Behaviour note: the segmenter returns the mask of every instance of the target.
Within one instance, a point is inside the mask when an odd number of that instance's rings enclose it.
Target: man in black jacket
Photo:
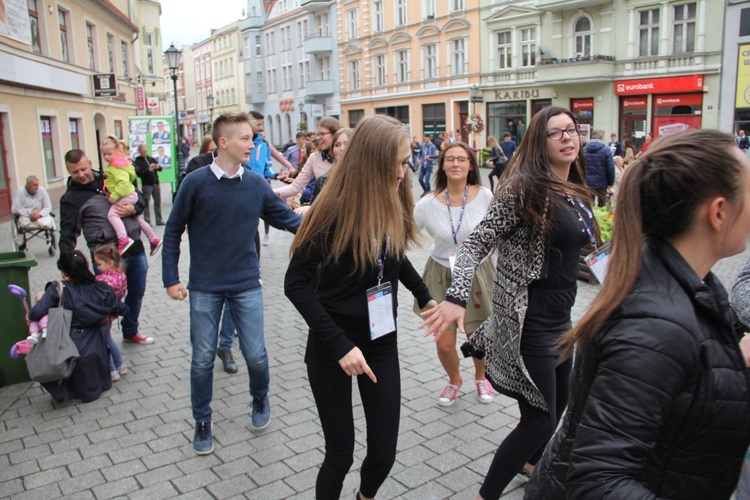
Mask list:
[[[612,153],[610,149],[603,141],[604,130],[596,129],[591,131],[591,139],[584,147],[586,182],[587,187],[597,192],[598,206],[604,206],[607,202],[607,187],[614,185],[615,177],[614,162]]]
[[[65,161],[70,176],[67,182],[67,190],[60,199],[60,251],[70,251],[76,247],[76,240],[82,231],[91,252],[97,246],[109,243],[116,244],[116,235],[107,217],[111,204],[102,190],[103,184],[103,177],[100,173],[92,171],[91,162],[81,149],[72,149],[65,154]],[[148,265],[143,246],[138,222],[131,216],[142,211],[144,203],[141,195],[136,206],[129,204],[118,204],[115,209],[124,222],[129,237],[135,242],[122,256],[126,269],[128,292],[124,301],[130,312],[122,320],[123,341],[144,344],[153,344],[154,338],[139,333],[139,315],[145,290]]]
[[[147,155],[147,146],[144,144],[139,146],[138,151],[139,155],[135,158],[133,163],[137,174],[141,180],[142,188],[142,192],[146,201],[146,205],[143,212],[144,219],[151,225],[151,220],[149,206],[151,197],[153,199],[154,211],[157,225],[164,225],[161,209],[161,195],[160,191],[158,173],[162,168],[156,159]]]

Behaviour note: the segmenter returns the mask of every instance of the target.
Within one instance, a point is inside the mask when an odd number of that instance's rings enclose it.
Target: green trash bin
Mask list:
[[[20,299],[8,291],[8,284],[15,284],[27,290],[27,303],[30,303],[31,292],[29,288],[28,271],[30,267],[38,265],[35,257],[27,251],[14,252],[0,253],[0,326],[0,369],[0,386],[25,382],[30,380],[26,366],[24,355],[15,360],[10,357],[10,349],[17,341],[25,339],[28,335],[28,327],[25,320],[26,311]]]

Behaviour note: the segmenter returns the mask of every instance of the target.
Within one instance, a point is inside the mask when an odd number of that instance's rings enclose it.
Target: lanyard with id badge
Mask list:
[[[576,198],[576,202],[586,215],[588,219],[587,222],[578,210],[579,222],[582,222],[590,242],[594,249],[594,251],[584,257],[584,261],[600,283],[603,283],[606,273],[610,250],[610,244],[606,243],[602,247],[598,247],[597,243],[592,231],[593,218],[593,214],[589,208],[584,204],[580,198]],[[575,209],[575,204],[569,196],[568,201]]]
[[[381,258],[379,247],[375,239],[375,247],[378,254],[378,285],[370,288],[366,290],[371,339],[374,340],[396,331],[393,307],[393,291],[390,282],[381,283],[384,275],[384,268],[389,249],[390,241],[390,237],[387,237],[385,248]]]
[[[445,191],[446,201],[451,228],[452,237],[457,250],[449,253],[448,258],[451,272],[453,272],[455,264],[458,247],[457,235],[461,227],[469,192],[469,185],[466,184],[457,226],[454,226],[452,215],[450,198],[447,187]]]

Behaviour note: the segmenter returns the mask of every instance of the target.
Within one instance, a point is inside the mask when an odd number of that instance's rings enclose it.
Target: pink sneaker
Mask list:
[[[489,383],[485,378],[480,380],[475,380],[478,401],[483,404],[487,404],[491,403],[494,399],[494,391]]]
[[[121,254],[125,253],[134,243],[135,242],[131,238],[126,236],[118,241],[118,252]]]
[[[111,381],[114,382],[118,381],[120,379],[120,375],[116,369],[115,371],[111,371]]]
[[[448,384],[439,396],[438,401],[439,405],[447,407],[453,405],[458,395],[459,390],[462,384],[461,380],[458,385]]]
[[[161,239],[157,237],[157,238],[150,242],[150,256],[154,256],[162,245],[162,241]]]

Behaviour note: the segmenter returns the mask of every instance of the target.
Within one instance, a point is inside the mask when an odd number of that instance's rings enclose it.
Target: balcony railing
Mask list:
[[[311,96],[331,95],[335,93],[335,82],[332,80],[315,80],[306,82],[306,95]]]
[[[325,34],[309,33],[305,36],[304,47],[305,52],[313,54],[333,51],[337,45],[331,34]]]
[[[540,65],[561,64],[575,64],[583,62],[598,61],[616,61],[614,56],[603,55],[595,54],[597,55],[583,56],[579,56],[572,58],[565,59],[551,58],[541,58]]]

